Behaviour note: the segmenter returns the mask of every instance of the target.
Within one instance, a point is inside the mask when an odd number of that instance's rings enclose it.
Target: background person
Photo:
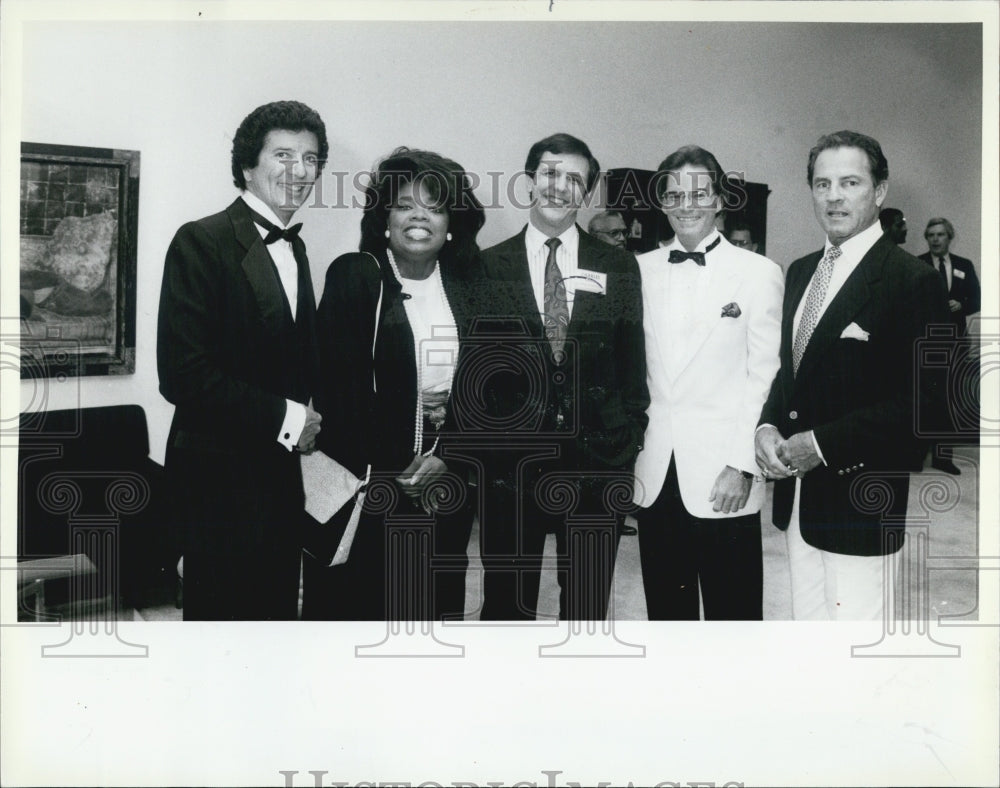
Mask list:
[[[950,246],[955,236],[954,228],[950,221],[942,217],[929,219],[924,236],[930,250],[919,257],[936,270],[946,291],[949,319],[955,328],[955,336],[960,341],[956,345],[956,352],[952,354],[951,375],[960,374],[959,370],[969,368],[962,360],[967,360],[968,344],[965,340],[968,336],[967,317],[980,311],[981,305],[981,293],[980,284],[972,261],[950,253]],[[931,446],[932,467],[957,476],[961,471],[953,462],[953,446],[949,443],[940,440]],[[971,387],[951,385],[948,390],[968,394]],[[978,401],[978,385],[975,385],[975,396]],[[961,403],[962,407],[968,409],[969,403]],[[954,429],[954,425],[948,425],[948,429]]]
[[[626,242],[628,235],[628,229],[621,212],[610,210],[594,215],[588,224],[587,231],[597,239],[623,250],[626,248]]]
[[[739,220],[734,223],[727,237],[729,241],[733,246],[756,253],[758,248],[758,243],[754,240],[751,227],[745,221]]]
[[[894,243],[901,246],[906,240],[908,230],[905,217],[901,210],[893,208],[884,208],[879,215],[879,221],[884,233],[889,236]]]

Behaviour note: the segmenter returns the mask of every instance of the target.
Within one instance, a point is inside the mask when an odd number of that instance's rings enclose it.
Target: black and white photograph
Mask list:
[[[0,6],[0,250],[1,254],[0,502],[0,781],[5,785],[663,785],[997,785],[1000,780],[1000,534],[998,530],[998,217],[1000,16],[996,2],[380,2],[69,4],[12,0]]]

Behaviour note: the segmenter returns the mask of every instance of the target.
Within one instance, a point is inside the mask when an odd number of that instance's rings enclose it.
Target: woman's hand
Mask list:
[[[434,491],[434,483],[447,472],[447,466],[439,457],[417,455],[395,480],[414,504],[421,506],[429,513],[435,510],[436,498]]]

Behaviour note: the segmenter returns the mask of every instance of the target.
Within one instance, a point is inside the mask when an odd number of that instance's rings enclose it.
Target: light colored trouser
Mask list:
[[[897,565],[901,551],[885,556],[858,556],[838,554],[816,548],[806,543],[801,536],[799,517],[799,505],[801,480],[797,480],[790,524],[786,536],[790,564],[793,620],[880,620],[883,616],[885,598],[884,577],[897,578]]]

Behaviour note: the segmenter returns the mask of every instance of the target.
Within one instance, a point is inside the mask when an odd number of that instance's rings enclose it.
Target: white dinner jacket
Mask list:
[[[686,355],[671,374],[665,350],[670,340],[667,316],[670,245],[638,256],[642,282],[648,386],[651,400],[643,448],[636,461],[635,503],[649,508],[662,490],[672,453],[675,459],[682,500],[690,515],[702,518],[732,517],[759,512],[764,498],[764,483],[754,482],[747,505],[734,514],[714,512],[708,495],[724,466],[757,473],[753,436],[772,382],[778,369],[784,282],[782,268],[766,257],[735,247],[722,237],[718,246],[707,254],[706,272],[709,278],[694,309]]]

